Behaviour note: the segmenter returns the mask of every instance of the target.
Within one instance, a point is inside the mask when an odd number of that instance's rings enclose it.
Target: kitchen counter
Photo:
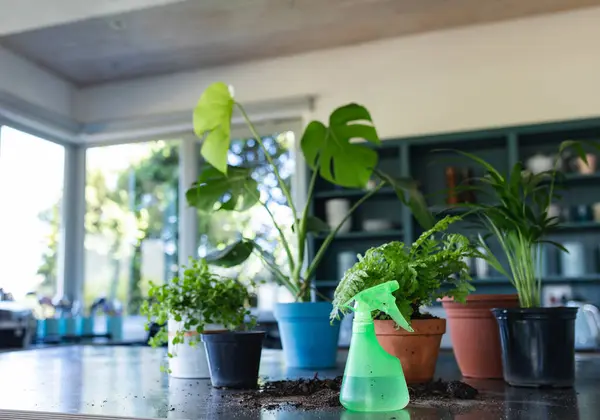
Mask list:
[[[90,346],[73,346],[4,353],[0,354],[0,409],[5,410],[27,410],[79,414],[178,419],[392,419],[440,419],[524,419],[597,420],[600,412],[600,356],[582,354],[577,356],[577,382],[575,390],[539,390],[509,387],[501,381],[466,381],[483,392],[482,400],[464,401],[450,406],[433,404],[409,405],[405,414],[355,415],[340,409],[331,409],[319,411],[279,410],[247,411],[233,404],[224,404],[223,394],[229,392],[213,389],[208,380],[189,380],[171,379],[159,370],[166,357],[165,350],[146,347]],[[261,365],[261,376],[274,380],[302,376],[312,378],[314,371],[286,370],[283,364],[281,352],[277,350],[264,350]],[[436,375],[445,379],[459,379],[459,374],[452,353],[443,352],[440,356]],[[346,352],[339,352],[338,369],[318,372],[320,377],[332,377],[342,374]]]

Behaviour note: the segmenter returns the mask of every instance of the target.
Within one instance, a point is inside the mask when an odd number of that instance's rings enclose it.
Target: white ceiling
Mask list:
[[[23,18],[11,20],[0,14],[0,27],[19,28],[13,22],[19,20],[22,30],[37,24],[45,27],[0,37],[0,44],[37,63],[79,86],[85,86],[111,81],[180,71],[195,68],[210,67],[365,42],[383,38],[572,9],[600,4],[600,0],[319,0],[105,0],[85,1],[86,9],[73,5],[85,3],[80,0],[51,0],[55,3],[74,6],[68,13],[53,20],[42,13],[26,14],[26,9],[33,10],[33,3],[40,5],[40,0],[14,0],[25,9],[18,9]],[[0,0],[0,7],[8,0]]]
[[[126,12],[178,2],[183,0],[62,0],[0,0],[0,10],[4,12],[0,14],[0,35],[5,35],[78,21],[100,16]]]

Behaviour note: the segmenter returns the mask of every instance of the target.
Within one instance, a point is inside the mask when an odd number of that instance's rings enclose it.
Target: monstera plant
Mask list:
[[[287,288],[299,303],[311,300],[310,281],[330,244],[342,225],[359,206],[385,186],[393,187],[399,199],[411,208],[418,221],[425,226],[432,227],[433,221],[422,196],[413,180],[396,178],[377,169],[378,152],[365,144],[376,146],[381,143],[368,110],[363,106],[353,103],[335,109],[331,114],[327,125],[319,121],[313,121],[308,124],[301,138],[300,145],[305,159],[312,172],[308,188],[307,203],[303,209],[296,208],[289,187],[280,175],[278,168],[242,105],[235,101],[230,88],[223,83],[214,83],[204,91],[194,111],[194,129],[197,136],[203,139],[201,153],[207,164],[199,178],[186,193],[188,203],[202,212],[210,213],[216,211],[244,211],[259,203],[265,208],[278,234],[286,256],[286,265],[282,267],[275,263],[274,258],[253,241],[240,235],[241,239],[207,258],[210,263],[228,267],[239,265],[254,252],[272,272],[277,282]],[[252,168],[228,165],[228,155],[231,139],[231,121],[234,110],[238,111],[261,149],[294,216],[292,226],[283,226],[275,217],[265,202],[261,201],[258,181],[252,177]],[[377,185],[355,202],[339,225],[331,228],[323,221],[310,214],[309,208],[318,176],[337,186],[352,188],[364,188],[371,179],[377,179]],[[307,235],[312,232],[328,233],[312,260],[306,265]],[[298,245],[294,253],[284,232],[291,227]]]

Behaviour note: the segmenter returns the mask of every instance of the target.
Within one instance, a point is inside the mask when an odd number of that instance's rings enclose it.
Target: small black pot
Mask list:
[[[257,387],[258,376],[262,349],[262,343],[265,335],[263,331],[242,332],[216,331],[201,334],[207,354],[212,385],[216,387],[223,387],[241,389],[252,389]]]
[[[578,308],[562,307],[550,308],[527,308],[491,309],[499,324],[502,353],[504,378],[510,385],[528,387],[555,387],[559,388],[572,387],[574,383],[575,360],[574,353],[575,320]]]

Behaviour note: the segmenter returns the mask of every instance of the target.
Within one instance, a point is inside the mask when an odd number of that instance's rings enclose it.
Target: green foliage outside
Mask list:
[[[145,240],[152,239],[177,244],[177,222],[179,166],[179,142],[158,141],[139,145],[141,156],[116,175],[116,182],[112,181],[102,167],[88,167],[86,183],[86,210],[85,223],[87,252],[93,251],[106,255],[111,266],[110,277],[96,283],[84,278],[84,303],[87,308],[94,299],[102,296],[113,297],[125,304],[128,313],[136,314],[148,293],[150,280],[158,284],[176,275],[178,258],[176,246],[169,254],[165,254],[165,274],[155,278],[142,278],[142,245]],[[222,212],[209,215],[201,214],[198,220],[199,247],[206,250],[217,250],[238,239],[240,232],[256,241],[281,261],[283,250],[272,227],[260,222],[264,219],[261,206],[255,206],[244,213],[237,214]],[[264,164],[265,160],[262,149],[256,143],[233,139],[232,144],[232,153],[235,159],[253,168],[254,176],[264,180],[260,187],[260,194],[273,206],[285,206],[285,199],[275,187]],[[47,250],[44,254],[38,272],[45,278],[37,293],[46,296],[53,296],[56,288],[57,272],[57,256],[59,245],[60,202],[38,215],[51,226],[51,233],[47,239]],[[289,184],[293,170],[293,164],[289,151],[289,143],[285,135],[275,135],[262,140],[267,144],[271,156],[282,172],[285,182]],[[229,270],[223,270],[221,274],[236,276],[245,281],[257,278],[268,279],[270,275],[256,258],[249,258],[242,266]],[[116,154],[120,153],[119,146],[111,146]],[[101,238],[102,244],[98,245],[93,237]]]
[[[340,313],[346,313],[350,310],[344,305],[360,292],[369,288],[394,280],[398,281],[400,288],[394,292],[397,306],[404,317],[408,320],[420,317],[419,307],[429,304],[442,297],[449,296],[460,302],[464,302],[467,296],[475,288],[470,284],[471,278],[466,259],[481,256],[464,235],[445,233],[449,225],[461,219],[459,216],[448,216],[434,224],[433,228],[425,232],[410,246],[398,241],[388,243],[368,250],[351,269],[347,271],[335,290],[331,318],[336,319]],[[373,313],[376,319],[390,319],[385,313]]]

